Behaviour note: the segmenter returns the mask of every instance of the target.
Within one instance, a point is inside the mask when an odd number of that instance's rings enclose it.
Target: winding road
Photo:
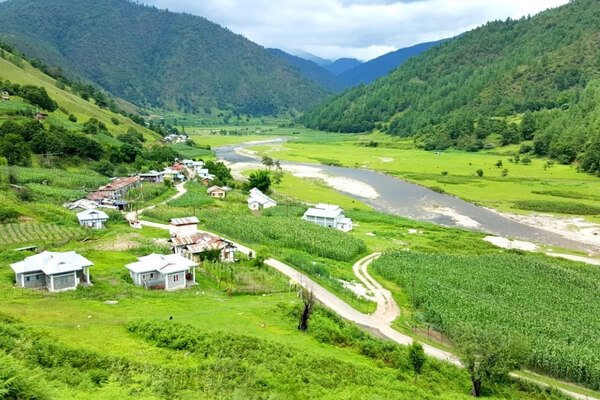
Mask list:
[[[387,339],[402,345],[410,345],[414,339],[393,329],[390,324],[400,315],[400,310],[389,291],[376,281],[368,272],[368,266],[382,255],[378,253],[374,253],[358,261],[353,267],[354,274],[374,295],[377,305],[376,311],[370,315],[359,312],[336,295],[320,285],[307,276],[281,261],[271,258],[265,260],[265,264],[273,268],[313,293],[317,301],[346,320],[353,322],[367,330],[377,337]],[[126,219],[131,222],[138,221],[140,228],[146,226],[165,230],[169,230],[169,225],[139,220],[140,215],[144,212],[182,196],[187,192],[184,181],[176,186],[177,193],[166,201],[125,215]],[[460,360],[453,354],[424,343],[422,343],[425,353],[430,357],[462,367]],[[580,400],[588,400],[594,398],[560,388],[556,388],[567,396]],[[233,242],[240,252],[250,257],[256,256],[256,251],[238,243]],[[546,383],[516,373],[510,374],[516,378],[529,381],[543,387],[549,387]],[[211,233],[216,236],[221,235]]]

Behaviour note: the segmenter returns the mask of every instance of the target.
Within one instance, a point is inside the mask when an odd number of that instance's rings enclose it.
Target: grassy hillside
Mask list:
[[[57,81],[39,70],[31,66],[28,62],[17,57],[10,53],[4,51],[5,58],[0,57],[0,79],[23,85],[33,85],[45,88],[51,98],[57,102],[60,109],[50,114],[48,122],[57,125],[70,129],[77,128],[76,124],[67,119],[70,114],[75,115],[79,121],[84,122],[91,118],[95,118],[106,125],[109,131],[114,133],[127,131],[128,128],[133,128],[143,133],[146,138],[151,141],[157,141],[158,135],[146,128],[135,123],[129,119],[97,106],[91,101],[84,100],[68,88],[61,88]],[[5,111],[10,111],[11,108],[22,109],[27,106],[15,98],[12,102],[0,102],[0,119],[8,118]],[[113,119],[118,121],[119,125],[114,124]],[[16,66],[14,61],[18,59]]]
[[[597,102],[596,89],[598,76],[598,45],[597,22],[600,17],[600,4],[592,0],[574,0],[565,6],[517,21],[493,22],[440,45],[409,61],[389,76],[371,85],[350,90],[316,108],[304,117],[306,125],[332,131],[361,132],[378,128],[388,133],[403,136],[418,136],[420,145],[428,149],[441,149],[453,146],[472,151],[498,144],[504,145],[534,139],[534,145],[523,149],[524,153],[533,152],[539,155],[550,155],[567,164],[582,156],[588,145],[598,128],[591,124],[572,126],[567,122],[556,125],[561,119],[577,121],[579,104],[586,96],[586,86]],[[584,169],[590,172],[598,171],[598,164],[595,160]],[[597,120],[597,108],[588,106],[591,120]]]
[[[242,114],[267,115],[303,109],[324,97],[324,91],[263,48],[205,19],[187,14],[177,14],[123,0],[82,1],[10,0],[0,4],[0,22],[3,40],[15,45],[30,57],[35,57],[52,66],[60,65],[67,71],[91,80],[115,95],[140,105],[192,112],[210,112],[211,108],[228,109]]]

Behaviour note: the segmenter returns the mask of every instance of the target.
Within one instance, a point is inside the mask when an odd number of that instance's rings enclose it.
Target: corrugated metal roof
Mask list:
[[[170,220],[170,224],[174,226],[180,226],[198,224],[199,222],[198,218],[194,216],[193,217],[179,218],[175,218]]]
[[[198,264],[180,255],[176,254],[163,255],[157,254],[153,254],[143,257],[139,257],[137,262],[126,265],[126,268],[135,273],[146,273],[156,271],[162,274],[168,274],[186,271],[193,267],[198,266]]]
[[[57,252],[50,252],[46,251],[39,254],[28,257],[22,261],[17,263],[11,264],[11,267],[15,273],[24,273],[40,271],[47,275],[81,270],[81,269],[94,265],[91,261],[73,251],[61,253]]]

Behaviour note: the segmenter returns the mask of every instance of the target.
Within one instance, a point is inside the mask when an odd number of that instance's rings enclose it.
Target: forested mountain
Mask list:
[[[432,47],[441,43],[443,41],[435,41],[416,45],[385,54],[379,57],[359,65],[338,75],[338,79],[345,88],[356,86],[360,84],[367,84],[372,82],[377,79],[386,75],[409,59],[422,53]]]
[[[499,135],[501,144],[518,143],[524,140],[533,140],[532,144],[523,146],[523,151],[532,151],[539,155],[548,155],[568,164],[579,158],[585,171],[600,172],[600,152],[594,149],[600,149],[600,82],[600,37],[597,30],[600,17],[600,2],[593,0],[573,0],[568,5],[544,12],[532,18],[491,23],[446,42],[407,62],[390,75],[370,85],[352,89],[324,103],[305,115],[303,121],[308,126],[332,131],[361,132],[377,128],[394,135],[417,136],[424,148],[441,149],[452,146],[474,151],[486,146],[493,135]]]
[[[337,92],[342,89],[342,85],[336,76],[331,72],[312,61],[296,56],[290,54],[278,49],[268,49],[272,54],[284,60],[298,70],[301,74],[310,79],[329,91],[333,92]]]
[[[362,62],[356,59],[352,58],[341,58],[330,64],[324,66],[325,70],[326,69],[335,75],[339,75],[358,66],[362,64]]]
[[[263,48],[203,18],[185,14],[177,14],[123,0],[10,0],[0,3],[0,39],[15,45],[30,58],[38,58],[51,66],[63,66],[69,73],[91,80],[115,95],[140,105],[192,112],[213,108],[228,109],[244,114],[263,115],[303,109],[324,97],[325,91]]]

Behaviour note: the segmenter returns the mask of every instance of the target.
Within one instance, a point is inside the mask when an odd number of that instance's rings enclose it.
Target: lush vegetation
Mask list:
[[[600,215],[600,207],[596,207],[580,203],[551,201],[531,200],[527,201],[520,201],[514,204],[516,207],[524,210],[552,213],[579,215]]]
[[[211,115],[214,110],[231,110],[241,114],[258,115],[272,115],[305,108],[324,96],[324,92],[318,85],[303,77],[284,62],[248,40],[202,18],[186,14],[177,14],[127,1],[113,0],[78,2],[74,4],[70,1],[14,0],[0,4],[0,23],[3,27],[3,40],[15,45],[29,57],[38,58],[52,67],[59,66],[70,73],[87,78],[115,95],[140,105]],[[86,21],[95,20],[92,28]],[[114,62],[118,58],[118,67]]]
[[[599,171],[597,127],[598,78],[596,25],[600,12],[600,5],[594,0],[576,0],[562,7],[531,18],[493,22],[442,44],[407,62],[387,77],[372,84],[351,90],[317,107],[302,119],[308,126],[332,131],[361,132],[376,129],[395,135],[416,136],[419,144],[426,149],[444,149],[452,146],[471,151],[530,140],[534,143],[523,150],[539,155],[548,155],[566,164],[578,160],[585,171],[595,173]]]
[[[599,320],[595,316],[598,311],[598,284],[600,280],[600,270],[541,257],[512,254],[492,255],[466,255],[403,253],[387,253],[374,264],[375,272],[401,286],[408,296],[413,307],[421,313],[415,315],[416,321],[421,320],[427,323],[433,328],[451,336],[457,335],[465,324],[474,331],[497,332],[521,340],[526,344],[528,368],[583,384],[595,389],[600,388],[600,349],[595,338]]]

